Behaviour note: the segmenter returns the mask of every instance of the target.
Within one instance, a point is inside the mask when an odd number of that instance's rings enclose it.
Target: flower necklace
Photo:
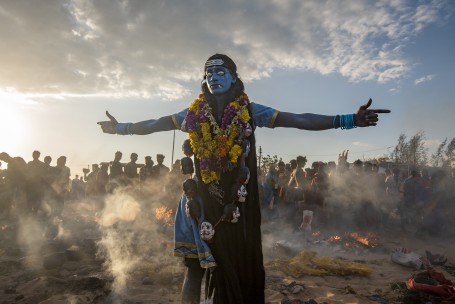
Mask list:
[[[222,171],[230,170],[237,165],[238,158],[242,154],[241,139],[239,138],[247,126],[250,119],[248,108],[249,100],[246,94],[240,96],[225,107],[220,126],[216,121],[213,115],[212,110],[208,103],[201,93],[198,98],[190,105],[185,119],[186,123],[186,129],[189,134],[190,143],[195,155],[200,161],[200,170],[203,183],[208,184],[219,180]]]

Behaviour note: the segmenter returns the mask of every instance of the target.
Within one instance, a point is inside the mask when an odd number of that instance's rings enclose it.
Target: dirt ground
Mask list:
[[[68,201],[61,218],[50,223],[37,216],[22,216],[13,220],[3,216],[0,221],[0,303],[40,304],[69,303],[129,303],[134,304],[161,303],[179,303],[184,268],[180,258],[173,257],[173,227],[155,212],[138,212],[124,215],[123,220],[111,217],[103,217],[86,202]],[[324,231],[313,227],[313,232],[305,234],[272,221],[262,225],[264,261],[266,270],[266,303],[304,303],[312,299],[317,303],[383,303],[442,303],[439,299],[423,294],[409,301],[405,281],[417,270],[390,261],[390,253],[396,247],[406,247],[423,256],[426,250],[445,255],[449,261],[443,266],[433,266],[449,279],[454,280],[455,251],[451,241],[446,238],[433,238],[398,232],[391,229],[364,235],[370,237],[370,245],[358,241],[345,231],[338,230]],[[371,269],[371,275],[344,274],[300,275],[291,274],[283,268],[276,267],[278,261],[283,265],[301,252],[313,252],[321,257],[330,257],[339,261],[354,262]],[[121,207],[129,211],[134,210],[134,204]]]

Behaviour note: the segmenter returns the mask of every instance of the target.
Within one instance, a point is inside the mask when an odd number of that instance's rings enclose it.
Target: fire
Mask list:
[[[361,236],[359,233],[355,232],[351,233],[350,232],[350,237],[351,237],[357,241],[367,246],[368,246],[375,247],[373,246],[375,245],[371,244],[371,240],[366,237]]]
[[[155,218],[159,221],[163,222],[164,225],[172,225],[172,219],[173,211],[172,209],[165,206],[162,207],[156,208],[155,209]]]
[[[341,237],[337,235],[329,237],[328,242],[333,242],[341,240]]]
[[[314,231],[312,234],[313,237],[319,237],[321,235],[321,231]]]

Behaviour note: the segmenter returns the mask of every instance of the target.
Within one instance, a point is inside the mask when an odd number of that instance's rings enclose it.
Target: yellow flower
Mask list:
[[[237,110],[238,110],[240,106],[237,100],[235,101],[230,103],[229,105],[232,106]]]
[[[231,149],[229,153],[231,160],[232,163],[236,163],[238,159],[242,152],[242,148],[237,144],[235,144]]]
[[[202,170],[201,173],[201,175],[203,182],[207,184],[214,181],[219,180],[219,175],[214,171],[206,170]]]
[[[211,138],[210,128],[210,124],[206,122],[205,123],[201,123],[201,128],[203,140],[210,140]]]
[[[245,122],[248,122],[250,120],[250,116],[248,111],[246,107],[244,108],[243,109],[241,115],[241,120]]]
[[[231,129],[231,133],[229,135],[228,142],[227,144],[229,147],[232,146],[233,143],[237,135],[237,127],[236,129],[235,127]]]
[[[211,107],[203,99],[203,95],[199,95],[198,99],[194,100],[188,109],[198,114],[203,110],[205,114],[206,122],[201,123],[200,120],[197,126],[198,130],[189,132],[190,143],[197,159],[206,158],[216,162],[226,160],[227,156],[232,164],[236,164],[242,153],[241,145],[235,144],[240,132],[238,121],[248,122],[251,118],[245,105],[245,102],[248,102],[248,97],[243,95],[228,104],[235,108],[236,112],[230,123],[226,129],[221,129],[213,116]],[[201,170],[201,175],[203,182],[207,184],[220,179],[221,171]]]

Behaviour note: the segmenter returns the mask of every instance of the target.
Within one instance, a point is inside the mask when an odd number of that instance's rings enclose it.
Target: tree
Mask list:
[[[406,163],[407,156],[408,152],[408,146],[406,142],[406,135],[402,133],[400,135],[398,139],[398,143],[391,154],[391,158],[394,162],[399,163]]]
[[[260,166],[261,171],[265,173],[267,172],[270,165],[272,164],[277,165],[279,161],[283,160],[280,157],[279,160],[277,155],[269,156],[271,155],[265,155],[267,156],[262,156],[262,160]]]
[[[431,157],[431,162],[433,166],[438,167],[443,165],[444,161],[444,154],[443,154],[445,146],[446,146],[447,142],[447,138],[445,138],[445,139],[438,147],[436,151]]]
[[[445,158],[443,164],[444,167],[451,167],[452,165],[455,161],[455,138],[452,138],[452,139],[447,146],[444,155],[445,153]]]
[[[397,145],[391,155],[392,160],[398,163],[403,163],[416,166],[423,166],[427,164],[428,160],[428,156],[427,154],[428,148],[425,147],[425,135],[423,131],[419,131],[419,132],[406,141],[407,138],[405,134],[400,134]]]
[[[450,168],[455,160],[455,138],[453,138],[448,144],[448,140],[446,137],[443,142],[439,145],[436,151],[431,157],[432,161],[432,165],[436,167],[441,167]]]
[[[412,137],[410,139],[408,143],[409,151],[409,159],[408,163],[417,166],[423,166],[427,165],[428,159],[428,154],[427,156],[428,148],[425,147],[425,136],[423,131],[420,131]]]

